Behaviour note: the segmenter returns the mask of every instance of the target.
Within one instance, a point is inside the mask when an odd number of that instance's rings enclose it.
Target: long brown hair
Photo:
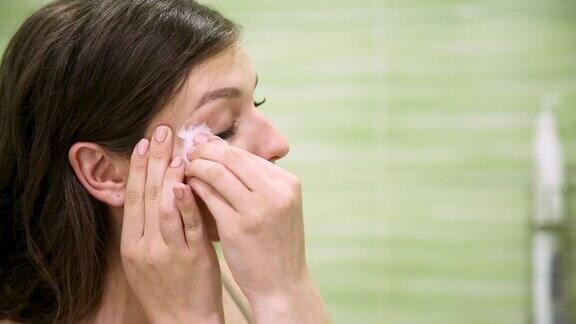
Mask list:
[[[37,323],[60,322],[74,322],[88,314],[100,301],[106,269],[106,252],[110,243],[110,228],[107,206],[91,197],[77,179],[67,159],[69,147],[80,140],[102,144],[114,155],[128,158],[131,151],[152,119],[182,85],[191,68],[209,57],[230,47],[238,40],[239,27],[213,10],[190,0],[60,0],[49,4],[37,11],[23,23],[6,48],[0,68],[0,318]]]

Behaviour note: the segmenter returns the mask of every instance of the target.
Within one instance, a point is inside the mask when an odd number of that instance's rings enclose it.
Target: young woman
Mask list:
[[[262,103],[252,101],[258,77],[239,41],[239,27],[213,10],[189,0],[60,0],[43,7],[24,22],[5,50],[0,75],[0,322],[128,323],[220,323],[235,310],[223,309],[220,267],[210,240],[220,240],[226,267],[248,302],[255,323],[322,323],[328,321],[317,290],[310,277],[305,260],[300,186],[297,178],[273,164],[288,153],[288,144],[255,107]],[[195,147],[187,151],[175,133],[183,125],[206,124],[215,135],[197,136]]]

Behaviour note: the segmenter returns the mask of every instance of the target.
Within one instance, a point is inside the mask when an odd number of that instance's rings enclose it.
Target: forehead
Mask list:
[[[254,83],[255,73],[252,65],[244,48],[238,45],[233,47],[210,58],[201,64],[195,67],[190,73],[187,79],[182,92],[180,95],[185,96],[189,96],[200,95],[209,90],[226,87],[237,87],[243,90],[241,86],[248,85],[251,89]]]
[[[153,121],[148,130],[149,135],[156,125],[164,124],[172,127],[173,130],[177,128],[187,120],[193,113],[196,107],[196,104],[205,93],[211,90],[228,87],[237,88],[241,91],[242,96],[249,96],[251,100],[256,76],[253,66],[245,50],[242,46],[238,45],[227,50],[217,54],[203,62],[191,70],[182,87],[172,100]]]

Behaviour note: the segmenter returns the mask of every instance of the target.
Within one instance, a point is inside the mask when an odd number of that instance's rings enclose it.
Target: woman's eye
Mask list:
[[[220,138],[225,140],[230,138],[234,136],[236,134],[237,130],[236,122],[234,122],[232,127],[220,133],[216,134],[216,136],[220,137]]]

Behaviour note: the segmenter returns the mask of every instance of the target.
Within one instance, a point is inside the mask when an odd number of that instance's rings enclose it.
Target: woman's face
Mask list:
[[[255,106],[254,92],[257,84],[257,76],[245,50],[238,45],[207,60],[192,70],[180,92],[175,97],[152,122],[147,131],[147,136],[150,137],[155,127],[162,124],[170,126],[174,132],[184,125],[205,123],[213,132],[233,145],[273,162],[285,156],[289,150],[289,145],[268,120],[261,113]],[[218,237],[214,219],[202,201],[197,199],[211,238],[216,241]],[[182,143],[175,142],[174,156],[179,153]]]

